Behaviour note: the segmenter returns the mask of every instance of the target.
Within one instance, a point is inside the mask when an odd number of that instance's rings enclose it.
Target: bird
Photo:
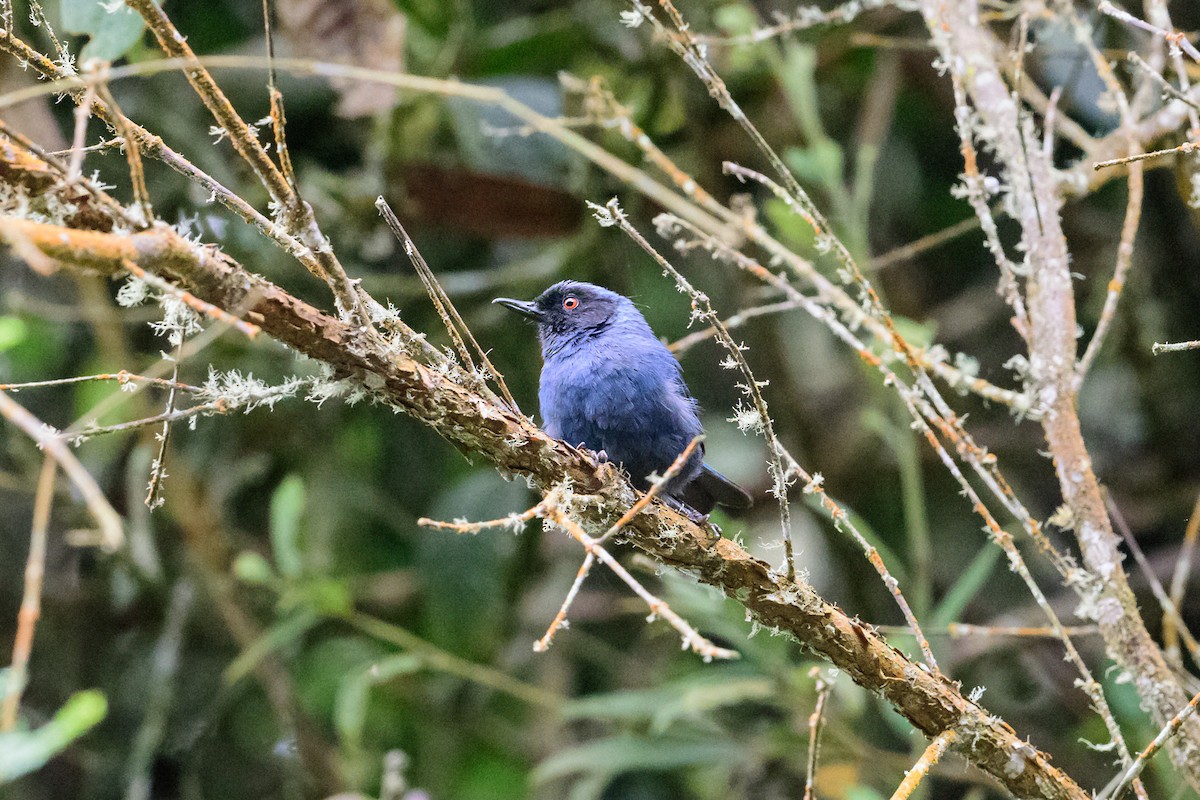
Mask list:
[[[539,404],[545,430],[554,438],[592,450],[602,458],[621,465],[637,489],[648,490],[651,474],[663,475],[695,437],[703,433],[698,406],[683,379],[682,368],[629,298],[596,284],[569,280],[556,283],[530,302],[503,297],[492,300],[536,322],[543,363],[539,384]],[[717,505],[739,510],[751,507],[750,494],[704,462],[702,441],[676,475],[659,489],[660,497],[702,519]]]

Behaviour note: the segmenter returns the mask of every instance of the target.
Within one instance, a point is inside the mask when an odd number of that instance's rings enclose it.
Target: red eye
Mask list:
[[[563,300],[562,306],[564,309],[569,311],[573,310],[579,306],[579,300],[573,296],[569,296]]]

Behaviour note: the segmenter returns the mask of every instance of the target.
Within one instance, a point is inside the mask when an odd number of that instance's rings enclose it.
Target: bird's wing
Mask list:
[[[720,505],[733,509],[746,509],[752,505],[752,499],[748,493],[735,483],[705,463],[696,477],[676,495],[680,501],[703,514],[709,513],[715,505]]]

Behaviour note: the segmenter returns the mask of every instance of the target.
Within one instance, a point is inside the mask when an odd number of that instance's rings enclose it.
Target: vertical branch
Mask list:
[[[1076,406],[1076,312],[1067,244],[1060,224],[1061,187],[1051,159],[1038,147],[1032,126],[1020,116],[997,66],[996,55],[984,36],[977,0],[954,3],[922,0],[922,12],[940,60],[955,81],[961,81],[971,99],[980,123],[989,129],[988,140],[1006,170],[1006,187],[1015,218],[1020,223],[1029,264],[1027,295],[1030,324],[1029,378],[1047,411],[1041,424],[1053,458],[1060,489],[1071,516],[1085,564],[1096,577],[1091,596],[1084,599],[1083,612],[1099,624],[1110,655],[1132,678],[1141,699],[1161,723],[1187,701],[1183,690],[1142,620],[1121,563],[1117,543],[1082,434]],[[1194,725],[1182,745],[1172,748],[1172,757],[1194,787],[1200,784],[1200,725]]]
[[[274,45],[270,0],[263,0],[263,16],[268,65],[268,85],[270,105],[270,112],[276,148],[281,170],[293,193],[298,195],[299,191],[286,140],[285,131],[286,122],[282,94],[277,90]]]
[[[89,85],[73,112],[74,118],[74,127],[70,158],[66,178],[67,183],[77,182],[81,176],[84,158],[86,154],[86,141],[87,125],[91,114],[92,104],[96,94],[94,86]]]
[[[26,683],[36,624],[40,615],[42,586],[45,568],[47,534],[54,491],[54,479],[57,471],[55,459],[47,455],[43,460],[35,497],[29,549],[24,576],[24,590],[18,617],[11,664],[0,713],[0,732],[11,732],[16,726],[21,696]]]
[[[1178,555],[1171,583],[1169,596],[1172,604],[1176,609],[1183,608],[1183,601],[1191,571],[1192,558],[1200,535],[1200,496],[1198,496],[1187,524],[1183,542]],[[1168,656],[1172,658],[1177,664],[1181,663],[1178,651],[1179,634],[1175,627],[1174,617],[1167,614],[1164,608],[1163,629],[1164,647]]]
[[[1114,319],[1132,261],[1135,242],[1140,225],[1144,188],[1144,165],[1139,159],[1128,164],[1127,196],[1126,209],[1119,242],[1113,276],[1107,286],[1105,301],[1093,336],[1077,366],[1075,388],[1077,392],[1097,356]],[[1070,21],[1076,33],[1075,40],[1088,51],[1095,68],[1107,87],[1109,95],[1116,99],[1122,127],[1128,138],[1128,156],[1136,156],[1143,147],[1137,133],[1137,120],[1128,97],[1115,75],[1109,62],[1095,45],[1090,27],[1082,23],[1074,5],[1059,0],[1062,15]]]
[[[121,110],[107,85],[99,81],[95,86],[96,93],[110,110],[112,120],[123,143],[123,149],[127,159],[135,205],[142,216],[143,226],[152,224],[154,217],[153,211],[143,169],[140,150],[135,138],[133,125]]]
[[[151,463],[147,493],[143,501],[146,506],[152,510],[162,506],[161,488],[162,483],[166,476],[165,467],[165,460],[169,444],[171,429],[171,422],[175,409],[179,368],[183,350],[183,344],[181,340],[172,359],[172,372],[161,430],[156,436],[159,445],[156,456]]]
[[[824,710],[833,686],[832,681],[827,681],[821,676],[819,667],[815,667],[810,670],[810,677],[815,678],[815,685],[817,696],[815,707],[808,720],[809,738],[809,744],[806,765],[806,774],[804,796],[804,800],[814,800],[814,785],[819,755],[820,738],[824,725]]]

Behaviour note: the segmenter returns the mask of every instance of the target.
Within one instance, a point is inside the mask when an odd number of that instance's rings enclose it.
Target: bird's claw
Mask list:
[[[701,526],[716,527],[710,520],[709,514],[703,514],[685,503],[671,496],[664,496],[661,498],[668,506],[687,517],[693,523]]]

